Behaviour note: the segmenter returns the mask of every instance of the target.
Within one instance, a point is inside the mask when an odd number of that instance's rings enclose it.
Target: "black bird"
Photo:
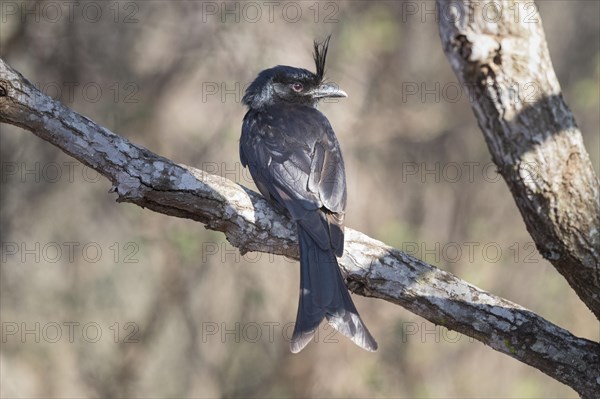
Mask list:
[[[316,107],[320,99],[334,97],[347,97],[346,93],[335,85],[324,81],[324,73],[329,41],[329,37],[322,43],[314,42],[314,55],[316,74],[304,69],[281,65],[262,71],[247,89],[242,101],[249,109],[244,118],[240,142],[240,156],[242,164],[248,167],[260,193],[279,209],[285,212],[296,222],[300,249],[300,296],[296,322],[291,344],[291,351],[297,353],[307,345],[324,318],[341,333],[366,350],[376,351],[377,344],[362,321],[346,287],[336,259],[343,254],[344,236],[344,215],[346,204],[346,186],[344,164],[338,141],[328,120]]]

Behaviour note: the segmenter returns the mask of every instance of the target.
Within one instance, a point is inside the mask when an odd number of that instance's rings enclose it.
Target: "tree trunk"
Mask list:
[[[508,186],[529,232],[542,256],[550,261],[600,321],[600,207],[599,184],[573,115],[564,101],[550,58],[540,16],[533,2],[521,3],[510,1],[479,2],[438,0],[440,35],[445,53],[460,82],[468,92],[472,108],[485,138],[493,160]]]

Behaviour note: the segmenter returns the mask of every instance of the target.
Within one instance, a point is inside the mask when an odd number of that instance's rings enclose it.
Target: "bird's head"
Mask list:
[[[316,73],[304,69],[281,65],[262,71],[247,89],[242,100],[245,105],[252,109],[258,109],[270,105],[286,103],[316,106],[319,100],[323,98],[342,97],[347,97],[346,93],[334,84],[324,81],[325,65],[330,36],[323,43],[314,42],[314,59],[316,67]]]

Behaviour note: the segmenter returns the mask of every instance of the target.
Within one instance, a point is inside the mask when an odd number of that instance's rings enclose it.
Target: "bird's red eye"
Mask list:
[[[300,83],[294,83],[292,86],[293,90],[296,92],[301,92],[303,89],[303,85]]]

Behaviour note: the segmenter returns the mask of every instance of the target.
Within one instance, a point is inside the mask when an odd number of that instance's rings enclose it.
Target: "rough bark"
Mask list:
[[[179,165],[125,139],[41,93],[17,72],[0,59],[0,122],[16,125],[32,132],[110,179],[119,201],[129,202],[168,215],[192,219],[204,223],[207,228],[224,232],[228,240],[242,252],[251,251],[269,252],[297,259],[298,250],[294,226],[287,217],[277,212],[261,196],[229,180],[183,165]],[[350,289],[360,295],[380,298],[402,306],[434,323],[470,336],[497,350],[534,367],[570,386],[586,397],[600,387],[600,344],[577,337],[523,307],[484,291],[450,274],[351,229],[346,228],[345,254],[339,263],[347,275]]]
[[[445,53],[458,78],[468,92],[472,108],[485,138],[493,160],[508,186],[529,232],[542,256],[550,261],[565,278],[580,298],[600,321],[600,203],[599,184],[573,115],[564,100],[550,58],[540,16],[533,2],[495,1],[491,2],[447,1],[438,0],[440,35]]]

